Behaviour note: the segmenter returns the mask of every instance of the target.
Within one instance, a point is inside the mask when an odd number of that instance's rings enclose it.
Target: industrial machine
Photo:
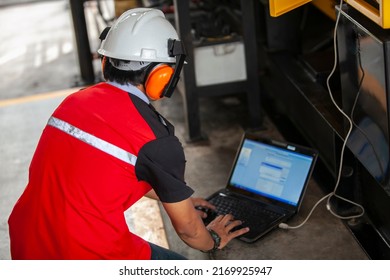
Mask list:
[[[390,0],[316,0],[312,1],[296,0],[283,1],[271,0],[262,1],[266,20],[262,27],[262,33],[266,34],[265,43],[260,49],[266,59],[264,66],[267,74],[260,78],[265,87],[264,95],[274,104],[274,111],[286,117],[283,121],[289,121],[303,139],[319,150],[323,166],[334,180],[340,179],[337,194],[362,206],[365,210],[365,214],[356,219],[346,219],[346,224],[370,257],[376,259],[390,259],[390,214],[389,152],[390,58]],[[335,199],[333,206],[342,217],[360,212],[356,205]],[[322,177],[326,191],[332,191],[333,181]]]

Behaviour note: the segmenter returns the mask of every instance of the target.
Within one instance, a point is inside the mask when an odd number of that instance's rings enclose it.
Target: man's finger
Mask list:
[[[230,232],[229,237],[229,238],[233,239],[248,232],[249,232],[250,228],[249,230],[249,227],[247,227],[234,231]]]

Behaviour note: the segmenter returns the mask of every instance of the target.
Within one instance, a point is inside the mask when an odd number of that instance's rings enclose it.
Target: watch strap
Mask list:
[[[221,239],[219,235],[214,231],[210,229],[208,229],[209,232],[214,242],[214,245],[212,249],[205,251],[201,250],[202,252],[207,253],[212,253],[218,250],[218,249],[220,245]]]

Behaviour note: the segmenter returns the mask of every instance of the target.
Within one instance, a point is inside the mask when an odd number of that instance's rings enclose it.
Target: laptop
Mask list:
[[[289,143],[263,138],[250,133],[245,133],[242,139],[228,179],[227,186],[206,199],[217,207],[217,211],[208,211],[208,218],[204,219],[206,225],[218,215],[231,213],[237,219],[243,221],[242,227],[249,227],[251,231],[237,238],[243,241],[250,243],[257,240],[276,227],[298,213],[318,155],[314,149]]]

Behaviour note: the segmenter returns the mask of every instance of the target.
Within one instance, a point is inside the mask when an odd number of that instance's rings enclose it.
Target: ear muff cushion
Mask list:
[[[173,68],[166,64],[160,64],[155,67],[152,70],[148,76],[145,83],[145,87],[147,95],[153,100],[156,100],[161,98],[164,90],[166,86],[169,82],[173,74],[174,70]]]

